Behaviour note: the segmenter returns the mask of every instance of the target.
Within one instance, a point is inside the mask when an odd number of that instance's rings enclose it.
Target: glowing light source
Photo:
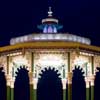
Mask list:
[[[48,33],[53,33],[53,29],[52,26],[49,26],[48,29]]]
[[[77,42],[85,44],[90,45],[91,42],[90,39],[82,37],[77,36],[75,35],[63,33],[64,34],[59,33],[59,34],[54,33],[56,34],[52,34],[50,33],[54,32],[54,29],[56,33],[56,29],[53,28],[55,27],[50,27],[52,26],[48,27],[49,28],[45,29],[45,33],[47,31],[49,31],[48,35],[47,33],[45,34],[34,34],[28,35],[21,37],[13,38],[10,40],[10,44],[13,45],[19,43],[27,42],[32,41],[37,41],[38,40],[39,41],[44,40],[49,41],[54,40],[57,41],[55,40],[60,41],[68,41]]]
[[[27,65],[28,63],[26,59],[24,57],[20,56],[17,58],[15,58],[13,62],[18,65],[20,66],[21,65]]]
[[[43,33],[47,33],[47,27],[44,27],[43,32]]]
[[[57,33],[57,30],[55,26],[54,29],[54,33]]]
[[[85,73],[84,75],[87,76],[91,75],[91,64],[88,57],[84,56],[78,56],[80,57],[76,57],[74,61],[74,65],[79,66],[82,68]],[[73,68],[74,70],[74,67]]]
[[[14,56],[21,55],[23,53],[21,52],[17,52],[15,53],[7,54],[7,56]]]
[[[93,56],[95,55],[91,53],[81,52],[79,53],[82,55],[89,56]]]
[[[39,63],[43,66],[57,66],[62,65],[63,61],[62,59],[57,57],[58,56],[52,55],[46,55],[48,56],[43,56],[39,61]]]
[[[77,58],[76,58],[74,62],[75,65],[80,65],[80,66],[88,61],[86,61],[86,60],[81,57]]]

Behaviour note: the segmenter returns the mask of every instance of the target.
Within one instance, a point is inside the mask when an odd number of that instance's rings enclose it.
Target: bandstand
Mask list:
[[[60,25],[58,19],[53,18],[51,8],[49,8],[48,15],[48,17],[44,19],[42,19],[42,24],[37,27],[43,31],[42,33],[35,33],[28,35],[17,37],[10,40],[10,46],[0,47],[0,66],[3,66],[7,77],[7,93],[8,97],[10,95],[11,100],[13,100],[14,93],[13,92],[15,76],[16,76],[15,72],[16,72],[18,67],[22,65],[24,65],[28,66],[29,73],[30,79],[30,86],[31,96],[31,100],[35,100],[36,98],[37,80],[38,82],[39,73],[41,73],[41,70],[45,68],[46,67],[51,67],[57,69],[61,75],[60,78],[61,76],[63,87],[64,95],[65,97],[66,82],[68,82],[68,88],[69,90],[68,95],[68,99],[71,100],[71,94],[72,74],[72,69],[73,71],[75,65],[78,66],[78,65],[82,67],[84,72],[86,82],[87,96],[86,100],[88,100],[89,91],[91,93],[91,100],[92,100],[94,83],[94,77],[96,69],[96,67],[100,66],[100,47],[95,46],[91,45],[91,40],[87,38],[78,36],[68,33],[61,33],[57,32],[64,26]],[[91,91],[88,90],[91,86]],[[10,94],[9,92],[10,90]]]

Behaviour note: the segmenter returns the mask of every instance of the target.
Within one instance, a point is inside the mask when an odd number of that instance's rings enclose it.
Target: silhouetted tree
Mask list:
[[[58,74],[58,70],[53,69],[55,68],[51,69],[49,66],[49,69],[45,68],[45,70],[40,71],[43,73],[39,75],[41,76],[40,77],[38,81],[37,88],[37,100],[63,100],[63,92],[61,78],[59,78],[60,74]]]
[[[79,67],[81,66],[76,67],[75,65],[75,69],[73,71],[72,84],[72,100],[85,100],[86,98],[86,86],[83,74],[85,73],[81,70],[83,69]]]
[[[17,75],[15,80],[14,87],[14,100],[30,100],[30,90],[29,81],[28,70],[24,67],[26,66],[22,66],[16,70],[18,70],[18,72],[16,72],[16,76]]]
[[[7,87],[6,86],[6,81],[5,74],[3,70],[3,67],[1,67],[0,70],[0,100],[6,100],[7,95],[5,94],[7,94],[6,91]]]
[[[100,100],[100,68],[98,67],[97,66],[97,70],[94,83],[94,100]]]

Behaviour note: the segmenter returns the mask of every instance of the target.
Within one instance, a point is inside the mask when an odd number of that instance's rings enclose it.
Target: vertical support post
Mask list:
[[[72,100],[72,74],[70,70],[70,52],[68,52],[68,100]]]
[[[35,53],[31,52],[31,72],[29,73],[30,83],[30,100],[34,100],[34,95],[33,82],[33,78],[34,66],[34,54]]]
[[[30,100],[34,100],[33,87],[33,77],[32,79],[33,73],[31,72],[29,73],[30,85]]]
[[[90,84],[91,88],[90,86],[91,90],[91,94],[90,92],[91,96],[91,100],[94,100],[94,76],[93,74],[90,78]]]
[[[33,84],[30,84],[30,100],[34,100],[34,93],[33,88]]]
[[[6,78],[7,82],[7,100],[12,100],[10,99],[11,97],[11,93],[10,95],[11,90],[10,85],[10,78],[7,74]]]
[[[34,53],[32,51],[31,56],[31,70],[33,73],[34,69]]]
[[[11,99],[9,100],[14,100],[14,81],[12,79],[11,84]]]
[[[85,77],[86,85],[86,100],[90,100],[90,92],[89,94],[90,89],[89,86],[90,88],[89,84],[89,80],[88,77]]]
[[[72,73],[70,72],[68,72],[68,100],[72,100]]]
[[[70,72],[70,52],[68,52],[68,72]]]
[[[90,76],[90,83],[91,93],[90,91],[91,96],[91,100],[94,100],[94,56],[91,56],[91,62],[92,72],[92,76]]]
[[[66,100],[66,89],[63,89],[63,100]]]
[[[92,74],[94,74],[94,56],[92,56],[91,59],[91,64],[92,70]]]
[[[62,79],[63,89],[63,100],[66,100],[66,79]]]
[[[14,100],[14,88],[11,88],[11,100]]]
[[[32,100],[37,100],[37,80],[34,80],[34,93],[33,91],[34,95],[34,99]]]
[[[37,89],[34,89],[34,99],[32,100],[37,100]]]
[[[11,94],[10,93],[11,89],[10,91],[10,86],[7,85],[7,100],[10,100],[11,97],[10,96]]]
[[[7,74],[9,74],[9,56],[7,56]]]

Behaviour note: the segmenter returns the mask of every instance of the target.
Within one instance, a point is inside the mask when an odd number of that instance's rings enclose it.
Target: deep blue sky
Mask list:
[[[100,46],[100,0],[0,0],[0,46],[7,45],[9,44],[9,39],[12,37],[14,37],[26,34],[30,34],[36,32],[41,32],[37,29],[37,25],[41,23],[41,19],[47,17],[48,6],[52,6],[52,9],[54,13],[54,17],[58,18],[60,21],[60,23],[64,25],[64,28],[60,31],[63,32],[69,32],[74,34],[91,38],[92,42],[93,45],[97,45]]]

